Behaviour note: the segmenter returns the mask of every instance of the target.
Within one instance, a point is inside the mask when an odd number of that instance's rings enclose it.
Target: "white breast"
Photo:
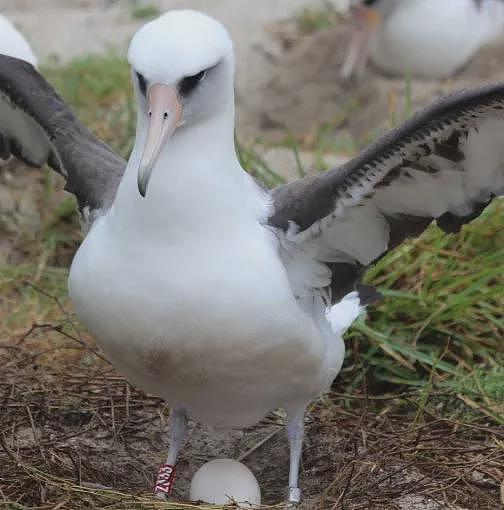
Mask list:
[[[299,409],[322,391],[337,374],[342,358],[341,340],[335,342],[327,320],[322,326],[319,318],[299,306],[292,291],[287,273],[278,253],[277,239],[267,227],[262,226],[270,210],[268,198],[239,166],[235,155],[230,108],[220,125],[219,117],[175,135],[163,149],[152,175],[146,199],[139,196],[137,185],[137,170],[145,133],[140,128],[135,147],[113,205],[109,212],[95,223],[73,261],[69,279],[70,294],[78,315],[116,367],[143,390],[164,397],[170,406],[180,406],[197,419],[214,427],[250,426],[276,407]]]
[[[247,426],[254,423],[271,410],[309,400],[321,392],[327,383],[325,369],[328,338],[317,327],[312,317],[301,311],[292,294],[286,274],[269,233],[257,224],[255,231],[219,232],[211,229],[207,236],[192,236],[182,243],[162,239],[129,243],[106,217],[98,221],[79,250],[72,265],[69,282],[70,294],[79,317],[100,344],[111,361],[135,384],[147,392],[161,396],[172,406],[182,406],[197,419],[215,427]]]

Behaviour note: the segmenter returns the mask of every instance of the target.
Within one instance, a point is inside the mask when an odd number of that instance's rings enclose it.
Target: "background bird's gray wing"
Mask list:
[[[96,138],[90,131],[81,124],[69,107],[39,73],[29,63],[0,54],[0,158],[6,159],[11,155],[34,167],[40,167],[47,163],[56,171],[66,178],[66,189],[76,195],[80,209],[90,214],[91,219],[111,205],[126,164],[125,160],[120,157],[109,147]]]
[[[444,232],[453,233],[480,214],[493,197],[504,193],[504,83],[451,94],[437,101],[399,127],[384,135],[354,159],[337,169],[272,189],[274,212],[269,222],[279,232],[286,256],[287,271],[301,272],[302,260],[315,260],[323,264],[327,272],[323,276],[319,268],[311,272],[322,276],[312,287],[326,283],[333,303],[354,288],[364,269],[408,237],[420,235],[434,219]],[[310,287],[305,276],[304,287]]]

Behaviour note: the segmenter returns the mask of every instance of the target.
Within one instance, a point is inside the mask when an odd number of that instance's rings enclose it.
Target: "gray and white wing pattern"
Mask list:
[[[85,127],[81,124],[69,107],[39,73],[29,63],[0,54],[0,158],[7,159],[11,155],[34,167],[41,167],[46,163],[66,178],[66,189],[76,195],[80,210],[86,213],[91,220],[111,205],[118,185],[124,170],[126,162],[109,147],[98,139]]]
[[[492,198],[504,194],[504,84],[497,84],[451,94],[442,98],[378,140],[347,164],[322,174],[284,185],[272,190],[274,212],[269,221],[281,238],[287,270],[294,273],[301,267],[303,258],[317,261],[320,265],[312,270],[312,283],[306,275],[301,287],[324,288],[333,303],[353,289],[366,268],[408,237],[420,235],[434,219],[444,232],[453,233],[480,214]]]

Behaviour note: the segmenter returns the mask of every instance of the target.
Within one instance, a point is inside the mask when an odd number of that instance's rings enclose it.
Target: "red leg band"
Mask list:
[[[154,492],[157,493],[162,493],[167,495],[171,494],[175,478],[175,474],[176,470],[175,465],[168,464],[164,464],[159,469],[156,481]]]

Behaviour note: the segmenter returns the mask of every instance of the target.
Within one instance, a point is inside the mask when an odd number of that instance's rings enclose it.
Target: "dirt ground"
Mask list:
[[[44,349],[51,326],[31,330],[5,346],[0,358],[3,367],[0,388],[2,411],[0,442],[0,495],[31,507],[48,508],[160,508],[145,496],[151,487],[158,467],[164,460],[168,446],[168,411],[161,400],[141,394],[79,341],[66,338],[51,338],[51,347]],[[429,396],[435,412],[419,412],[409,394],[400,395],[401,405],[383,406],[387,401],[367,393],[364,386],[348,399],[334,387],[330,395],[314,403],[307,418],[301,480],[304,502],[300,509],[393,510],[497,510],[499,506],[499,484],[503,474],[504,454],[498,443],[504,441],[504,431],[480,419],[466,424],[444,417],[444,409],[455,403],[441,393]],[[288,448],[281,414],[272,414],[255,427],[223,437],[214,437],[193,421],[179,463],[175,494],[176,501],[187,499],[190,480],[196,469],[206,461],[223,457],[239,459],[253,470],[262,488],[263,504],[276,504],[285,498],[288,475]]]
[[[75,485],[92,489],[107,488],[144,493],[152,486],[153,475],[167,451],[167,410],[160,400],[140,394],[93,354],[80,352],[73,365],[66,366],[63,375],[43,352],[39,330],[15,339],[2,339],[0,397],[2,408],[0,444],[0,497],[8,493],[10,501],[46,508],[75,508],[77,488],[59,479],[72,480]],[[351,405],[339,396],[337,386],[329,397],[315,404],[308,418],[301,483],[306,499],[303,508],[433,510],[443,509],[494,510],[499,508],[499,486],[504,464],[504,454],[490,438],[504,439],[504,433],[482,421],[468,426],[442,418],[443,396],[434,396],[440,413],[414,418],[416,410],[406,394],[402,407],[379,413],[364,386],[357,391]],[[370,68],[359,84],[342,84],[338,76],[348,38],[349,25],[342,23],[308,36],[298,36],[290,18],[298,9],[315,3],[310,0],[261,0],[253,4],[246,0],[168,0],[156,2],[161,7],[199,7],[222,20],[233,34],[238,56],[237,94],[238,106],[238,133],[242,139],[262,138],[273,144],[290,131],[304,141],[317,125],[326,121],[360,141],[387,123],[392,102],[400,113],[404,101],[405,81],[385,79]],[[63,62],[90,52],[102,52],[113,46],[122,50],[141,21],[131,20],[131,3],[105,0],[0,0],[0,11],[10,17],[24,31],[42,61],[55,56]],[[260,480],[265,504],[279,502],[285,494],[289,453],[278,415],[273,415],[251,430],[235,433],[231,438],[214,438],[194,422],[181,460],[176,497],[186,498],[190,477],[204,461],[223,456],[243,459]],[[422,106],[445,91],[504,78],[504,45],[487,50],[451,81],[412,83],[412,107]],[[284,149],[264,150],[268,164],[291,178],[293,162]],[[107,492],[89,495],[85,508],[133,508]],[[7,207],[11,196],[0,196],[0,218]],[[28,202],[22,216],[35,217]],[[63,350],[76,343],[70,340],[57,346]]]

